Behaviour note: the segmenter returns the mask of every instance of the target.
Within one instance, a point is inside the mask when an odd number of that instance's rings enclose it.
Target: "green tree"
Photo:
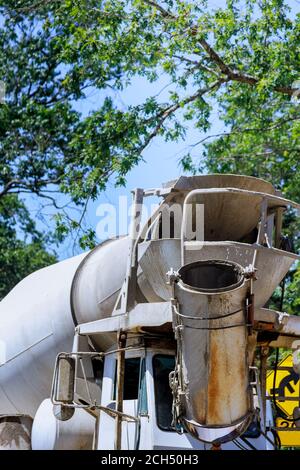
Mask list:
[[[299,15],[293,14],[283,0],[240,1],[228,0],[225,6],[212,10],[209,2],[169,0],[163,2],[146,0],[65,0],[55,1],[3,0],[0,9],[3,21],[0,31],[0,74],[6,85],[6,101],[0,108],[1,194],[31,192],[52,201],[57,208],[59,225],[65,216],[57,204],[56,191],[68,195],[85,209],[87,200],[96,198],[111,176],[115,176],[117,184],[124,184],[126,173],[142,159],[143,151],[157,135],[169,141],[184,139],[187,126],[192,123],[208,140],[212,109],[217,109],[228,130],[227,134],[216,139],[206,147],[205,160],[201,160],[200,169],[215,168],[219,171],[234,171],[264,176],[276,182],[289,194],[297,195],[299,172],[294,172],[298,153],[299,114],[292,97],[297,91],[296,81],[299,77]],[[105,98],[105,89],[123,90],[136,76],[155,83],[163,73],[169,77],[169,95],[164,101],[152,95],[138,105],[120,110],[112,98]],[[74,101],[85,99],[85,90],[91,87],[104,93],[99,107],[84,118],[73,109]],[[195,168],[191,151],[181,157],[184,169]],[[70,224],[75,229],[79,222],[72,220]]]
[[[58,203],[57,194],[64,194],[85,210],[90,199],[95,199],[112,176],[117,184],[124,184],[127,172],[142,159],[144,150],[158,135],[165,140],[184,141],[187,127],[192,125],[199,130],[199,143],[187,143],[187,150],[181,157],[183,169],[191,171],[212,171],[241,173],[264,177],[277,185],[287,197],[299,198],[299,145],[300,117],[298,100],[300,63],[299,58],[300,18],[284,0],[227,0],[223,7],[213,7],[209,1],[157,0],[3,0],[0,7],[0,75],[6,86],[6,100],[0,107],[0,197],[12,193],[30,192],[50,201],[56,207],[59,232],[62,237],[69,229],[80,228],[82,217],[75,221]],[[137,105],[121,109],[109,94],[109,90],[124,90],[137,77],[155,84],[162,74],[168,77],[169,83],[162,95],[154,94]],[[87,89],[92,89],[99,92],[99,106],[86,117],[74,110],[74,102],[85,99]],[[226,129],[221,135],[210,135],[213,116],[217,112]],[[92,244],[93,232],[89,231],[83,242]]]
[[[25,206],[19,201],[15,195],[10,195],[0,200],[0,300],[21,280],[26,276],[32,272],[56,261],[56,256],[47,252],[44,248],[48,241],[40,232],[36,230],[35,224],[31,218]]]

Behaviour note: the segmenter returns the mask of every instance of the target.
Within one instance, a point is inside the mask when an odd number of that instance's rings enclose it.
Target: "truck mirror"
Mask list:
[[[55,385],[55,395],[54,397],[55,401],[67,404],[72,404],[74,400],[75,373],[75,359],[71,357],[67,357],[62,355],[57,358],[57,367]]]

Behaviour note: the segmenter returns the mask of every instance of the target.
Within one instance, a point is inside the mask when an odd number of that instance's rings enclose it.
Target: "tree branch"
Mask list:
[[[15,189],[19,189],[28,190],[31,192],[35,192],[40,191],[41,186],[46,186],[52,184],[58,184],[61,180],[62,177],[57,177],[57,178],[45,180],[41,180],[35,183],[35,185],[32,183],[27,182],[23,180],[15,179],[10,180],[7,184],[5,184],[3,188],[0,192],[0,198],[6,195],[11,192],[12,192],[16,193]]]
[[[198,40],[201,46],[213,63],[217,65],[219,69],[229,80],[248,84],[253,86],[259,83],[260,79],[247,74],[242,73],[235,70],[228,66],[221,57],[210,45],[205,39],[200,37]],[[156,8],[164,19],[169,19],[176,20],[179,18],[169,11],[165,9],[155,1],[149,0],[144,0],[145,3],[154,8]],[[290,87],[274,86],[274,91],[291,96],[295,93],[296,89]],[[195,25],[191,25],[190,30],[193,37],[199,34],[199,28]]]
[[[269,127],[255,128],[250,128],[233,130],[229,132],[225,132],[216,134],[212,134],[207,136],[195,143],[190,145],[189,147],[193,148],[212,138],[229,136],[233,134],[239,134],[255,132],[266,132],[280,128],[283,125],[289,122],[300,120],[300,116],[296,116],[285,119],[283,119]]]
[[[18,14],[34,12],[38,8],[47,6],[49,4],[53,3],[53,0],[40,0],[26,7],[15,7],[14,9],[10,8],[9,7],[9,11],[14,12],[15,12]]]
[[[181,107],[189,103],[194,101],[209,92],[220,86],[228,80],[225,77],[216,81],[211,85],[203,89],[198,90],[196,93],[187,97],[179,102],[172,105],[168,107],[163,110],[158,114],[159,120],[153,131],[149,134],[142,146],[137,149],[137,152],[140,153],[147,147],[150,142],[158,133],[162,127],[167,118],[174,113]]]
[[[184,62],[193,66],[192,68],[188,70],[190,72],[197,69],[201,69],[207,72],[216,76],[217,77],[219,77],[219,75],[216,71],[209,67],[195,60],[192,60],[183,56],[181,56],[174,54],[173,58],[174,57],[182,62]]]
[[[0,194],[0,198],[4,196],[13,188],[17,185],[21,183],[21,181],[19,180],[14,179],[10,181],[4,186],[5,187],[1,190]]]

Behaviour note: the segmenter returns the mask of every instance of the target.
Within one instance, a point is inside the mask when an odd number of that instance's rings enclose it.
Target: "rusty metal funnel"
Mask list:
[[[191,177],[181,177],[176,182],[168,183],[172,186],[173,192],[165,200],[165,206],[162,210],[162,221],[164,217],[175,205],[183,206],[185,199],[190,192],[192,193],[188,203],[190,207],[196,204],[204,204],[204,239],[208,241],[231,240],[238,241],[253,231],[259,222],[260,214],[260,205],[262,198],[261,194],[270,195],[275,195],[275,188],[268,182],[256,178],[236,175],[222,175],[214,174]],[[178,216],[178,211],[176,211],[177,215],[175,222],[175,231],[180,232],[182,218]],[[228,191],[235,188],[234,192]],[[249,197],[251,197],[251,203],[249,203]]]
[[[234,428],[230,433],[234,430],[238,433],[239,426],[244,422],[245,428],[252,411],[252,401],[249,389],[249,367],[247,361],[247,319],[245,313],[245,307],[250,281],[245,278],[242,267],[235,263],[218,260],[199,261],[183,266],[178,272],[178,280],[172,284],[174,291],[174,326],[178,349],[177,362],[178,386],[177,390],[172,391],[180,397],[182,404],[179,419],[190,433],[202,440],[209,441],[214,436],[212,440],[216,440],[216,434],[211,432],[213,428]],[[205,433],[203,428],[209,428],[211,433]]]
[[[190,263],[197,261],[202,261],[216,259],[237,263],[244,268],[252,264],[255,252],[257,252],[255,263],[257,281],[254,283],[255,307],[263,307],[269,299],[276,288],[289,270],[292,265],[300,256],[281,250],[262,246],[236,242],[199,242],[199,244],[191,242],[191,249],[187,249],[185,253],[186,261]],[[165,273],[172,268],[177,270],[181,267],[180,250],[180,239],[161,239],[141,243],[139,247],[140,264],[141,270],[139,280],[139,286],[149,302],[165,300],[169,300],[171,296],[171,291],[169,286],[165,282]]]
[[[203,189],[228,187],[239,188],[251,191],[257,191],[269,194],[275,194],[275,189],[271,183],[259,178],[243,175],[214,173],[216,174],[188,176],[181,176],[176,180],[170,181],[164,184],[164,187],[172,187],[176,192],[173,196],[177,197],[177,192],[185,192],[185,194],[190,191],[201,188]]]

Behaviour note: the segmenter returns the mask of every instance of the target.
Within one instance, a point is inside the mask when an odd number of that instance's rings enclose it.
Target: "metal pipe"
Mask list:
[[[138,188],[134,190],[133,205],[132,211],[133,210],[130,233],[130,246],[127,264],[126,276],[121,294],[121,313],[128,313],[130,309],[134,306],[136,300],[137,278],[137,266],[138,262],[137,253],[137,243],[140,230],[140,225],[142,213],[142,206],[144,193],[142,189]]]
[[[251,197],[258,196],[271,202],[278,203],[278,206],[290,206],[295,208],[300,209],[300,204],[290,200],[282,197],[264,193],[256,191],[251,191],[238,188],[227,187],[225,188],[219,188],[197,189],[189,192],[185,200],[185,202],[190,199],[197,194],[217,194],[234,193],[243,195]]]
[[[174,283],[175,296],[180,307],[180,332],[182,336],[182,351],[179,360],[179,371],[183,373],[183,383],[180,387],[183,391],[184,411],[180,419],[184,422],[184,425],[194,437],[207,442],[212,441],[220,437],[224,438],[233,432],[239,434],[241,427],[248,422],[249,415],[252,411],[252,402],[249,390],[249,376],[247,352],[247,326],[245,320],[245,301],[249,288],[250,279],[245,278],[243,269],[238,264],[217,260],[195,262],[184,266],[178,272],[179,280]]]
[[[123,400],[124,382],[125,360],[125,351],[124,349],[126,345],[126,335],[124,332],[120,332],[118,336],[118,346],[120,350],[118,353],[117,368],[117,379],[116,402],[116,411],[119,413],[123,413]],[[115,438],[115,450],[120,450],[122,443],[122,416],[118,414],[116,417]]]
[[[276,208],[275,228],[275,246],[276,248],[280,248],[281,239],[282,223],[284,209],[285,208],[280,207]]]
[[[260,379],[261,395],[262,403],[263,431],[266,432],[266,378],[267,364],[267,360],[269,352],[269,348],[267,347],[261,347],[260,356],[261,361],[260,368]]]
[[[255,328],[258,329],[277,332],[282,335],[298,337],[300,336],[300,317],[295,315],[290,315],[286,313],[280,312],[270,309],[263,308],[255,309]]]

